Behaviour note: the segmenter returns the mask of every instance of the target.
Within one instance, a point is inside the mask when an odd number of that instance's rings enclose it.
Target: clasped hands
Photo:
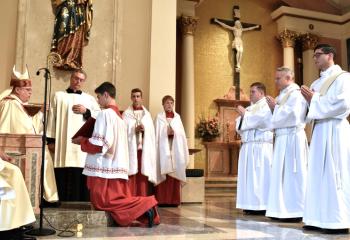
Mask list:
[[[314,91],[307,87],[308,86],[302,85],[301,88],[301,93],[307,102],[310,104],[312,98],[314,93]]]
[[[143,132],[144,131],[144,127],[143,124],[140,124],[135,127],[135,131],[136,133]]]

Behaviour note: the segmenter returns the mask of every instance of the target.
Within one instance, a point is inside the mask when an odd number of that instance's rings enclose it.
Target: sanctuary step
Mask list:
[[[237,182],[237,177],[207,177],[205,180],[205,196],[206,198],[215,197],[234,197],[236,196]]]
[[[44,218],[43,223],[44,227],[49,227],[48,221],[54,228],[62,230],[66,228],[75,229],[78,223],[82,223],[84,228],[101,227],[107,227],[107,217],[104,211],[94,210],[90,202],[62,202],[61,206],[57,208],[44,208]],[[36,220],[37,227],[39,224],[39,215],[36,215]]]

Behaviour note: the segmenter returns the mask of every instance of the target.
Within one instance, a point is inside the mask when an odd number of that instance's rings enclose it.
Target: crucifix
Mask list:
[[[226,29],[231,30],[234,36],[232,43],[232,50],[234,67],[233,72],[234,70],[234,76],[233,83],[235,87],[235,94],[236,100],[240,100],[240,70],[243,52],[243,44],[242,35],[244,31],[255,30],[261,30],[261,25],[246,23],[240,21],[240,15],[239,6],[233,6],[233,20],[229,20],[213,18],[211,20],[211,24],[217,24]]]

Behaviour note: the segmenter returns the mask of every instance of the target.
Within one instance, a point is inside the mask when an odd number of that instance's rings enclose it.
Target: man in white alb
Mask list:
[[[305,207],[303,219],[307,229],[320,228],[327,233],[347,233],[350,226],[350,149],[349,141],[350,131],[349,123],[346,119],[350,112],[350,73],[342,71],[340,66],[335,64],[334,60],[336,53],[335,48],[327,44],[321,44],[315,47],[314,54],[314,60],[316,65],[321,71],[320,78],[313,82],[310,88],[302,85],[302,93],[309,104],[309,110],[306,119],[314,121],[314,125],[310,147],[310,152],[308,170],[308,176]]]
[[[279,67],[276,72],[276,85],[280,92],[276,100],[267,95],[267,101],[270,108],[273,113],[271,124],[275,132],[274,153],[272,167],[268,204],[265,216],[281,219],[285,221],[300,221],[303,215],[306,186],[308,151],[308,145],[305,132],[305,119],[307,108],[307,103],[301,94],[299,86],[294,83],[294,72],[290,69],[286,67]]]
[[[250,97],[251,105],[245,109],[244,107],[238,105],[237,110],[240,115],[236,120],[236,131],[240,134],[242,143],[239,156],[238,167],[238,175],[237,194],[236,207],[244,210],[245,214],[265,214],[270,183],[271,165],[273,154],[273,133],[270,129],[270,125],[272,114],[265,98],[266,88],[264,84],[259,82],[255,82],[250,87]]]

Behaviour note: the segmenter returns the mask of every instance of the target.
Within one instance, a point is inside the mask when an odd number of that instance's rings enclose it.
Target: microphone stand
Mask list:
[[[39,205],[40,211],[40,223],[39,228],[34,228],[26,232],[25,233],[25,234],[35,236],[45,236],[52,235],[56,233],[56,231],[52,229],[43,228],[43,214],[44,208],[43,204],[44,188],[44,173],[45,157],[46,135],[46,127],[47,123],[46,116],[47,108],[46,110],[47,102],[47,84],[50,77],[50,73],[48,69],[46,68],[42,68],[37,71],[37,75],[39,75],[41,70],[45,70],[45,75],[44,73],[45,81],[44,97],[43,116],[44,117],[43,124],[42,146],[42,162],[41,166],[40,187],[40,207]]]

